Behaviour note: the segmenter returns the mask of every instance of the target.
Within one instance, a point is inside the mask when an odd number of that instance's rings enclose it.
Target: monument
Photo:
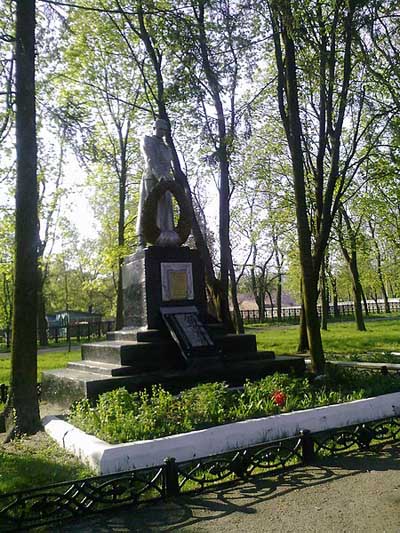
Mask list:
[[[239,335],[226,333],[222,325],[212,320],[207,311],[204,269],[199,252],[184,245],[191,231],[191,213],[185,191],[174,179],[171,164],[171,150],[164,140],[168,130],[167,122],[158,118],[154,125],[154,134],[143,138],[141,146],[145,162],[145,170],[141,181],[137,232],[138,244],[137,251],[125,259],[122,273],[124,309],[124,326],[122,330],[109,333],[106,341],[82,345],[82,361],[69,363],[66,369],[44,372],[42,378],[42,395],[46,400],[65,405],[83,397],[95,399],[100,393],[120,387],[134,391],[156,383],[176,392],[201,381],[225,381],[233,385],[241,385],[247,378],[255,379],[277,371],[303,372],[305,368],[304,358],[294,357],[275,357],[273,352],[257,351],[256,335],[246,334]]]

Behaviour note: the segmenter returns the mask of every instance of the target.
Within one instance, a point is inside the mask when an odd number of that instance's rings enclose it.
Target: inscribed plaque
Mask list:
[[[161,263],[161,277],[162,299],[165,302],[169,301],[188,300],[193,300],[194,298],[192,263]]]
[[[180,300],[188,298],[188,294],[187,271],[169,271],[169,278],[170,296],[172,300]]]

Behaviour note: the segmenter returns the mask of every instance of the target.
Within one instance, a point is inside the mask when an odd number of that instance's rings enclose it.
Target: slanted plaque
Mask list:
[[[172,336],[177,343],[186,362],[193,357],[209,356],[213,356],[217,355],[217,350],[205,327],[200,320],[198,311],[195,306],[185,306],[181,307],[160,307],[162,317]]]
[[[193,276],[191,263],[163,263],[161,265],[161,276],[162,298],[163,302],[190,300],[194,300]]]

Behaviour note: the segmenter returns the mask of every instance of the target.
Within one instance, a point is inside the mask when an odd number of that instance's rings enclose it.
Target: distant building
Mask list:
[[[88,311],[64,310],[47,315],[47,319],[49,327],[54,326],[64,326],[67,324],[72,325],[80,323],[96,323],[102,321],[102,314]]]
[[[238,301],[240,310],[245,311],[258,310],[258,308],[254,298],[253,294],[249,293],[242,293],[238,295]],[[288,307],[290,306],[294,306],[298,305],[292,297],[286,293],[282,293],[282,306]],[[268,295],[266,295],[266,299],[265,303],[267,308],[271,307],[270,304]],[[276,305],[276,294],[274,290],[272,294],[275,307]]]

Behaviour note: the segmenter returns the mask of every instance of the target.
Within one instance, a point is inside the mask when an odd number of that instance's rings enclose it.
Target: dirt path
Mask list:
[[[51,527],[51,531],[88,533],[117,532],[165,532],[169,531],[230,533],[237,532],[280,532],[284,533],[303,532],[334,533],[372,532],[389,533],[400,532],[400,445],[387,447],[379,453],[362,454],[327,460],[315,466],[294,470],[274,478],[264,477],[213,492],[191,497],[180,498],[172,502],[99,515],[92,518],[68,523],[60,528]]]

